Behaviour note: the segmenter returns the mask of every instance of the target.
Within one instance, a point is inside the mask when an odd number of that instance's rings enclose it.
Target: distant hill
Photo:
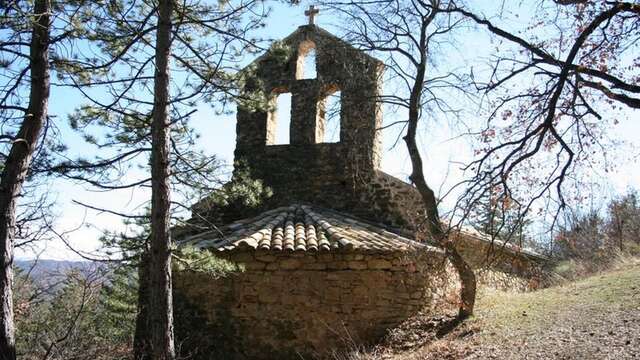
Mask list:
[[[16,260],[14,265],[24,273],[28,273],[33,280],[38,283],[50,284],[59,280],[65,276],[69,271],[76,270],[80,271],[84,273],[89,273],[101,268],[104,268],[104,264],[88,261],[74,261],[56,260],[41,259],[37,260]]]

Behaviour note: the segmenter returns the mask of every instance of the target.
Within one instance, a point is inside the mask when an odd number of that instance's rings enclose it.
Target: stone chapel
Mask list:
[[[185,271],[175,273],[174,288],[177,344],[197,359],[292,359],[322,357],[337,349],[379,340],[386,331],[429,305],[437,288],[441,286],[445,269],[442,252],[420,240],[416,233],[422,217],[419,195],[413,186],[380,170],[381,151],[380,130],[382,115],[378,97],[381,87],[382,62],[360,51],[314,24],[300,27],[274,48],[255,60],[247,69],[252,73],[246,83],[246,93],[262,94],[273,104],[281,94],[291,93],[289,144],[274,144],[279,115],[275,107],[253,108],[239,104],[237,112],[236,171],[244,169],[271,189],[273,194],[256,214],[234,210],[224,215],[225,225],[178,238],[179,246],[193,246],[242,265],[244,271],[221,278]],[[326,142],[326,105],[328,97],[340,91],[339,141]],[[316,73],[314,78],[303,77],[305,58],[315,51]]]

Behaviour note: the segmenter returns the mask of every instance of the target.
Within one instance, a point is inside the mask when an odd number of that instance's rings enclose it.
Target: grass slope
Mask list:
[[[516,293],[496,292],[485,295],[478,300],[476,317],[449,334],[417,349],[393,352],[382,350],[368,358],[389,359],[640,359],[640,261],[631,261],[618,267],[614,270],[579,281],[530,293]],[[422,334],[427,338],[433,334]]]

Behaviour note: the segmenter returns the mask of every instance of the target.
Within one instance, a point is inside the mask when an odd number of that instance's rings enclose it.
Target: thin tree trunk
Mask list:
[[[170,169],[169,159],[170,147],[170,127],[168,110],[169,96],[169,60],[171,44],[171,30],[172,0],[160,0],[158,4],[158,21],[156,37],[154,100],[153,116],[151,128],[152,138],[151,172],[152,178],[151,238],[149,264],[149,302],[148,313],[150,334],[151,356],[154,360],[174,359],[175,355],[173,333],[173,324],[171,266],[170,205],[170,187],[169,183]]]
[[[460,304],[458,314],[459,319],[465,319],[473,314],[476,294],[476,278],[472,269],[460,254],[455,246],[454,242],[449,239],[442,227],[439,216],[435,194],[425,181],[422,168],[422,162],[415,139],[415,128],[411,130],[412,125],[410,120],[408,133],[405,138],[413,167],[413,169],[410,179],[415,185],[421,195],[427,215],[427,223],[430,234],[445,251],[445,254],[457,272],[459,276],[461,284],[460,295]]]
[[[21,191],[31,160],[33,152],[46,121],[50,86],[48,58],[50,15],[50,5],[49,0],[36,0],[34,6],[36,21],[34,22],[30,49],[30,71],[31,79],[29,101],[27,113],[12,145],[8,156],[5,162],[0,181],[0,319],[2,323],[0,327],[0,359],[5,360],[12,360],[16,358],[13,312],[13,296],[12,292],[13,278],[13,250],[15,229],[17,198]]]
[[[138,298],[136,324],[133,348],[135,360],[146,360],[150,359],[149,346],[148,310],[149,292],[148,252],[146,246],[140,258],[140,262],[138,268]]]
[[[421,195],[422,199],[427,215],[427,222],[429,233],[444,250],[447,257],[456,270],[459,276],[461,284],[460,295],[460,304],[458,316],[461,320],[467,318],[473,314],[476,294],[476,279],[473,270],[460,254],[455,246],[454,242],[449,239],[442,227],[439,216],[435,195],[433,191],[426,182],[423,173],[421,157],[415,139],[415,127],[410,120],[409,125],[409,130],[405,138],[413,167],[412,173],[410,179],[415,185]]]
[[[460,304],[458,318],[463,319],[467,318],[473,314],[476,294],[476,279],[473,270],[459,253],[452,240],[451,241],[443,229],[440,219],[435,195],[433,191],[428,185],[424,176],[422,160],[416,141],[417,126],[420,118],[421,104],[426,68],[428,51],[427,46],[427,28],[431,20],[426,18],[422,23],[420,40],[421,56],[418,63],[416,75],[409,101],[409,115],[407,133],[404,138],[410,157],[412,165],[412,172],[409,178],[415,185],[421,196],[427,215],[427,225],[430,234],[445,251],[446,256],[451,262],[459,275],[461,284],[460,297]],[[431,16],[435,17],[435,12],[431,12]]]

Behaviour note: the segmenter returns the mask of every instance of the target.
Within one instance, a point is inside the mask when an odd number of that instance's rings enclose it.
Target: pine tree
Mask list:
[[[138,277],[134,266],[118,266],[111,274],[103,286],[100,293],[98,306],[96,310],[96,324],[100,335],[103,339],[107,339],[110,343],[121,344],[127,348],[131,348],[133,343],[133,336],[135,328],[135,323],[137,304]]]
[[[244,52],[256,50],[256,42],[248,37],[248,29],[260,25],[263,16],[257,0],[211,4],[201,1],[176,2],[169,0],[150,2],[135,0],[119,0],[93,10],[94,24],[85,37],[100,50],[94,55],[67,62],[66,67],[79,69],[82,75],[73,78],[78,87],[82,89],[89,103],[78,110],[71,118],[72,127],[84,132],[89,127],[95,125],[109,130],[103,139],[87,133],[86,140],[102,149],[109,148],[108,156],[95,159],[80,159],[60,165],[57,169],[64,177],[87,182],[102,189],[117,189],[151,185],[150,234],[139,246],[142,251],[140,265],[140,315],[136,339],[145,343],[136,342],[136,358],[173,359],[171,304],[171,263],[172,243],[170,230],[175,204],[188,210],[188,204],[181,204],[169,196],[178,184],[188,192],[212,190],[211,184],[217,184],[218,162],[192,150],[195,137],[188,124],[198,100],[219,101],[221,110],[229,97],[238,95],[233,67]],[[150,176],[126,183],[119,182],[125,169],[132,167],[148,168]],[[103,88],[114,97],[108,101],[94,95],[94,88]]]
[[[0,120],[2,124],[1,139],[7,141],[2,144],[2,170],[0,187],[0,359],[15,359],[13,315],[11,296],[13,249],[15,245],[16,233],[26,228],[16,228],[17,219],[16,210],[21,204],[16,199],[23,198],[29,181],[46,177],[56,153],[65,149],[63,142],[55,137],[49,114],[48,104],[51,78],[63,79],[69,69],[65,64],[68,56],[73,58],[74,52],[68,49],[77,49],[77,40],[83,36],[90,12],[89,8],[96,6],[94,2],[81,0],[62,2],[47,0],[37,0],[30,2],[12,1],[2,2],[2,31],[0,35],[0,68],[3,74],[0,95]],[[35,211],[46,211],[42,201],[37,201],[22,215],[27,217]],[[38,241],[34,238],[25,241]],[[82,73],[74,71],[80,77]]]
[[[30,82],[29,89],[29,102],[24,115],[24,119],[17,134],[14,138],[0,176],[0,358],[4,360],[12,360],[16,358],[12,286],[13,288],[13,252],[15,232],[17,200],[22,188],[31,162],[31,158],[47,119],[48,104],[50,83],[49,76],[49,63],[50,19],[51,5],[49,0],[36,0],[33,9],[33,23],[29,24],[32,30],[30,42],[29,61]],[[6,50],[6,43],[2,43],[2,50]],[[3,102],[3,107],[10,106]],[[13,9],[6,7],[7,12]]]

